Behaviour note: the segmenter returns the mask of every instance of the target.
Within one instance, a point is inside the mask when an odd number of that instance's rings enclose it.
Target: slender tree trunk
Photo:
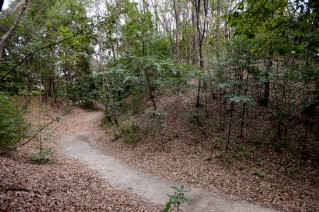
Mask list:
[[[224,27],[224,37],[228,40],[230,39],[231,29],[227,24]],[[224,14],[226,16],[228,16],[230,9],[231,11],[232,6],[230,5],[232,1],[226,0],[226,6]]]
[[[21,19],[23,14],[27,8],[28,4],[29,4],[29,0],[22,0],[22,1],[17,4],[20,4],[21,2],[21,6],[23,3],[23,6],[20,11],[17,17],[16,18],[14,23],[9,29],[0,39],[0,64],[1,64],[4,47],[4,44],[5,42],[11,35],[15,30],[17,27]],[[19,5],[18,9],[20,7]]]
[[[150,98],[152,102],[154,110],[155,112],[157,109],[155,99],[155,97],[154,97],[152,89],[153,89],[151,85],[150,78],[148,73],[145,69],[144,71],[147,82],[149,92]]]
[[[193,21],[193,25],[195,28],[194,33],[195,31],[194,40],[194,50],[193,63],[200,66],[201,63],[199,58],[200,52],[200,31],[199,20],[200,2],[202,0],[194,0],[193,3],[193,16],[192,14]],[[200,107],[200,101],[201,83],[201,79],[198,79],[197,85],[197,89],[196,102],[195,107],[198,108]]]
[[[246,105],[245,101],[243,104],[242,115],[241,125],[240,132],[240,138],[244,138],[244,131],[245,117]]]
[[[234,104],[235,103],[231,102],[230,115],[230,117],[228,129],[228,134],[227,139],[226,148],[225,148],[227,152],[229,149],[230,140],[231,132],[232,122],[233,114]]]
[[[117,118],[116,107],[112,93],[111,87],[109,82],[106,76],[103,74],[104,81],[106,85],[109,97],[109,99],[111,103],[111,105],[112,117],[117,128],[119,125]]]
[[[173,1],[174,5],[174,9],[175,21],[176,28],[175,32],[176,46],[175,44],[176,50],[176,54],[177,58],[180,62],[181,58],[180,60],[180,37],[179,33],[180,27],[180,14],[179,9],[180,11],[179,6],[179,0],[175,0]]]
[[[199,40],[197,36],[198,35],[197,30],[197,21],[196,10],[196,6],[193,6],[192,13],[193,32],[192,39],[193,42],[192,43],[193,48],[192,55],[192,64],[196,65],[198,62],[198,49],[197,51],[198,46],[198,42]]]
[[[220,26],[220,13],[221,7],[221,3],[220,1],[222,0],[217,0],[217,5],[216,9],[217,13],[216,26],[216,33],[215,31],[216,37],[216,56],[218,60],[220,56],[219,50],[220,52],[220,32],[219,34]]]
[[[21,0],[13,6],[12,9],[7,9],[9,10],[5,12],[1,14],[0,15],[0,20],[2,20],[6,18],[17,11],[22,5],[26,3],[25,0]],[[3,1],[2,2],[3,4]]]
[[[196,60],[193,62],[199,62],[199,67],[203,72],[204,68],[204,60],[202,48],[203,43],[208,25],[207,19],[208,9],[208,0],[203,0],[203,11],[204,15],[203,21],[202,25],[200,20],[201,6],[201,2],[202,0],[195,0],[193,1],[194,13],[193,18],[196,25],[195,37],[195,41],[196,51],[195,50],[196,57],[195,55]],[[200,108],[200,96],[202,84],[202,80],[198,79],[197,95],[196,100],[196,108]]]
[[[266,63],[266,71],[264,76],[265,78],[264,88],[264,92],[263,96],[260,100],[260,104],[263,105],[268,106],[269,101],[270,87],[270,70],[272,66],[272,58],[268,58],[265,63]]]

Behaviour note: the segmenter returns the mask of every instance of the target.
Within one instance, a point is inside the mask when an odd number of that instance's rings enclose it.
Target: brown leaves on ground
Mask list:
[[[244,146],[232,141],[230,152],[224,154],[225,143],[219,140],[215,125],[206,129],[192,129],[192,123],[188,120],[187,115],[193,106],[193,100],[176,96],[168,96],[159,98],[158,107],[169,115],[159,118],[151,117],[150,112],[146,112],[138,116],[133,117],[123,123],[133,123],[139,125],[138,143],[134,145],[124,142],[122,138],[115,141],[110,135],[113,130],[107,129],[109,136],[104,135],[104,132],[98,129],[95,133],[97,139],[92,139],[91,143],[96,145],[132,165],[138,168],[165,178],[182,182],[211,191],[230,195],[234,199],[244,200],[287,211],[298,211],[302,210],[311,211],[319,210],[319,174],[318,169],[314,169],[306,163],[299,171],[293,172],[297,159],[287,153],[275,153],[269,145],[262,145],[257,149],[252,148],[252,143],[244,142]],[[258,131],[247,128],[245,133],[252,135],[263,142],[263,129]],[[251,125],[256,128],[264,126],[258,126],[258,120],[252,119]],[[238,132],[238,128],[232,131],[232,140]]]
[[[319,171],[306,163],[300,169],[294,169],[298,159],[288,152],[275,153],[267,144],[261,146],[257,149],[250,148],[254,144],[247,142],[242,146],[233,139],[230,146],[231,151],[226,154],[222,152],[225,146],[216,129],[216,123],[205,129],[194,129],[194,124],[188,120],[187,115],[193,106],[193,100],[185,97],[169,96],[160,98],[158,107],[163,111],[168,112],[167,116],[155,118],[151,116],[149,111],[133,117],[121,124],[132,123],[139,125],[138,143],[134,145],[123,141],[122,137],[114,141],[112,129],[108,127],[107,132],[99,127],[103,113],[94,112],[92,121],[92,113],[77,109],[59,123],[55,123],[51,129],[56,133],[53,141],[46,144],[53,147],[57,153],[54,159],[59,163],[48,165],[35,165],[23,160],[29,152],[33,149],[32,144],[22,148],[13,156],[14,160],[0,157],[1,182],[0,200],[1,210],[18,210],[20,206],[24,209],[48,210],[52,208],[65,211],[80,210],[121,211],[124,207],[128,211],[158,211],[158,208],[151,207],[136,197],[115,189],[101,181],[95,174],[85,169],[75,162],[70,160],[59,154],[60,148],[57,137],[81,130],[93,132],[90,143],[99,147],[137,168],[168,179],[180,181],[207,190],[230,195],[234,199],[244,200],[287,211],[319,211]],[[262,133],[264,127],[256,118],[252,118],[249,124],[252,128],[245,128],[245,134],[254,136],[261,143],[266,140],[267,132]],[[238,134],[238,127],[232,131],[232,139]],[[267,113],[257,115],[267,120]],[[254,116],[262,111],[247,115]],[[213,120],[219,117],[209,117]]]
[[[98,175],[80,165],[75,161],[71,160],[60,154],[61,150],[59,142],[59,137],[81,128],[86,127],[90,127],[91,125],[84,126],[83,123],[89,123],[85,120],[81,120],[82,115],[86,113],[82,110],[76,109],[60,123],[55,123],[47,129],[35,140],[29,144],[20,148],[15,152],[10,155],[0,157],[0,211],[101,211],[156,211],[159,209],[143,201],[138,197],[127,192],[116,189],[100,179]],[[32,100],[27,117],[34,129],[42,123],[57,115],[61,115],[63,111],[49,105],[40,107],[36,100]],[[42,142],[44,146],[54,149],[55,153],[48,164],[39,164],[31,163],[28,158],[33,153],[38,151],[36,147],[40,139],[44,140],[49,137],[49,141]],[[40,121],[37,117],[42,113]]]
[[[1,180],[0,189],[0,211],[52,211],[50,210],[62,211],[152,211],[151,208],[137,198],[124,192],[115,189],[101,180],[94,174],[84,169],[79,165],[73,162],[62,163],[46,165],[38,165],[18,162],[10,159],[1,158],[0,163],[1,170],[0,175]]]

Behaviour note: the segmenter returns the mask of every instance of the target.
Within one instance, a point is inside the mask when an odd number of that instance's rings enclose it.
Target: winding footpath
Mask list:
[[[156,204],[164,205],[168,200],[168,194],[173,194],[174,192],[171,186],[179,186],[183,183],[177,182],[169,181],[133,168],[115,158],[111,155],[91,146],[89,142],[90,134],[89,129],[85,129],[85,132],[79,131],[75,132],[70,135],[63,137],[61,140],[64,152],[67,156],[77,160],[84,165],[98,173],[101,178],[116,187],[136,194],[150,202]],[[203,212],[232,211],[241,212],[274,211],[257,205],[241,201],[235,201],[226,196],[204,191],[185,185],[186,189],[191,190],[185,194],[190,200],[182,206],[183,211],[197,212]],[[86,121],[96,120],[98,123],[98,113],[91,113],[88,117],[84,117]]]

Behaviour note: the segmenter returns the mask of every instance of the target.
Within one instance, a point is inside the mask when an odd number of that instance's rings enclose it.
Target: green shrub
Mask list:
[[[43,162],[47,162],[49,161],[51,156],[53,155],[54,151],[50,148],[46,148],[42,150],[37,153],[31,155],[30,160],[34,162],[40,163]]]
[[[79,77],[75,82],[70,92],[71,98],[76,104],[84,108],[89,109],[95,109],[95,102],[99,95],[97,84],[95,78],[89,76],[87,77]]]
[[[196,125],[199,125],[201,121],[201,120],[204,116],[204,112],[202,110],[198,109],[195,109],[191,111],[187,114],[187,119],[192,123],[196,123]]]
[[[120,128],[120,129],[122,136],[123,134],[124,142],[129,143],[135,145],[138,143],[138,138],[137,134],[139,130],[139,126],[135,124],[129,124],[131,125],[124,126]]]
[[[261,177],[266,177],[267,176],[267,172],[263,170],[258,168],[254,168],[253,170],[253,174],[258,176]]]
[[[8,148],[17,143],[21,138],[25,136],[25,132],[26,126],[23,119],[23,115],[21,110],[17,107],[10,103],[10,102],[7,97],[6,97],[0,93],[0,148]]]
[[[164,210],[163,208],[162,212],[168,212],[173,210],[172,207],[177,209],[178,212],[179,210],[181,205],[190,200],[186,197],[185,193],[191,191],[185,189],[184,185],[180,186],[182,187],[175,187],[177,186],[171,187],[175,190],[173,195],[167,195],[169,196],[169,200],[166,204]]]
[[[151,113],[153,117],[163,117],[168,115],[168,113],[163,111],[156,110],[152,110]]]

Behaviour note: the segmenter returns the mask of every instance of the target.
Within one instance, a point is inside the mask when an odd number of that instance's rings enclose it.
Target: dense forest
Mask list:
[[[307,170],[318,173],[319,165],[319,7],[319,0],[173,0],[169,1],[143,0],[17,0],[11,2],[9,8],[0,11],[0,151],[4,152],[18,145],[27,128],[23,120],[23,112],[34,97],[40,97],[44,105],[51,99],[56,102],[69,101],[84,108],[94,109],[98,103],[103,105],[104,114],[103,123],[119,131],[114,134],[114,141],[123,137],[126,142],[137,145],[141,136],[146,137],[164,150],[171,140],[183,137],[182,132],[192,145],[203,145],[207,150],[216,152],[215,157],[224,160],[251,159],[260,155],[269,155],[290,174],[297,174]],[[130,117],[136,117],[146,114],[149,122],[128,124],[126,120]],[[14,98],[23,97],[25,103],[20,107],[14,106]],[[255,169],[255,173],[262,177],[268,174],[262,169]],[[165,106],[165,101],[170,102],[171,106]]]

